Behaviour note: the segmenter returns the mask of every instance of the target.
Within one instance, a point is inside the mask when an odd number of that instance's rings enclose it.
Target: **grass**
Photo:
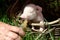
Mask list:
[[[50,37],[51,40],[55,40],[54,37],[54,36],[53,32],[51,32],[48,34],[44,35],[44,33],[41,37],[39,36],[40,34],[41,33],[29,31],[25,33],[27,34],[24,36],[23,40],[49,40]],[[7,15],[8,14],[4,15],[1,17],[0,16],[0,21],[4,22],[11,25],[16,25],[13,21],[13,19],[9,19]],[[60,40],[60,36],[59,39],[57,40]]]

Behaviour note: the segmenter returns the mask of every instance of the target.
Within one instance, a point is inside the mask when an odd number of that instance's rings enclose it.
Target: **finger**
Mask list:
[[[5,40],[4,37],[5,36],[0,34],[0,40]]]
[[[5,40],[5,38],[3,38],[7,35],[5,35],[8,31],[9,30],[5,29],[5,27],[0,27],[0,40]]]
[[[20,36],[16,39],[14,40],[22,40],[22,38]]]
[[[0,34],[4,35],[8,32],[10,31],[8,30],[4,27],[0,27]]]
[[[25,33],[22,28],[17,28],[19,27],[12,26],[12,28],[11,26],[9,30],[15,32],[21,36],[24,36],[25,34]]]
[[[11,26],[11,25],[0,22],[1,26],[0,24],[1,27],[6,28],[3,30],[6,31],[4,30],[6,29],[17,33],[22,36],[26,35],[25,34],[23,30],[21,29],[23,28],[14,27],[16,26]],[[4,24],[4,25],[3,26],[3,24]],[[2,32],[3,32],[3,31],[2,30]]]
[[[9,28],[10,26],[11,25],[1,22],[0,23],[0,27],[4,27]]]
[[[7,40],[12,40],[14,39],[7,36],[5,36],[4,39]]]
[[[0,40],[13,40],[13,38],[11,38],[3,34],[0,34]]]
[[[7,34],[6,32],[6,36],[7,36],[14,39],[18,38],[18,35],[12,32],[8,32]]]

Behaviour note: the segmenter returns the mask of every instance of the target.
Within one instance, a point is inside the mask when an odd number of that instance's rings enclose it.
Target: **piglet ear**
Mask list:
[[[42,7],[38,6],[36,6],[36,9],[41,12],[42,12]]]

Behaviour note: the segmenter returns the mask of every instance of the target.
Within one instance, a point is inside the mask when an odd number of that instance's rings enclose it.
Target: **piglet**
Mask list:
[[[42,7],[39,6],[34,4],[30,4],[26,5],[21,16],[19,16],[23,19],[26,19],[30,21],[31,19],[32,22],[36,22],[39,23],[40,21],[40,29],[38,30],[43,31],[44,29],[44,25],[43,21],[44,23],[44,18],[42,14]]]

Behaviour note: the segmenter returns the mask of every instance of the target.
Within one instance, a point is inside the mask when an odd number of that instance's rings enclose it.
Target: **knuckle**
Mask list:
[[[19,36],[16,40],[21,40],[23,39]]]
[[[22,37],[23,35],[24,37],[25,33],[21,27],[19,33]]]

